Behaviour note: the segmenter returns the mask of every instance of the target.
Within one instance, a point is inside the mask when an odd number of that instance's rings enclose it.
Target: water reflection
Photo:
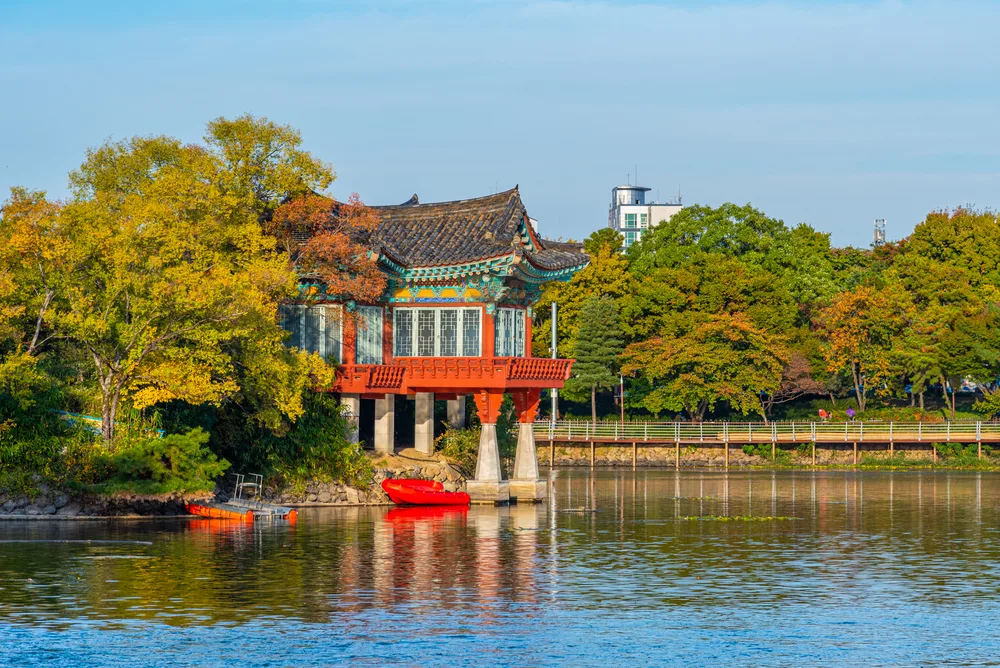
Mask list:
[[[303,511],[296,526],[171,520],[100,523],[1,523],[0,541],[0,629],[19,640],[0,652],[24,651],[58,642],[76,650],[140,627],[151,640],[162,629],[181,630],[214,658],[226,656],[223,628],[244,624],[258,634],[278,633],[298,638],[289,651],[306,651],[323,637],[358,659],[393,657],[421,662],[422,642],[436,641],[442,657],[462,655],[471,645],[501,647],[528,663],[545,661],[557,635],[562,659],[587,662],[627,653],[639,661],[684,648],[693,663],[727,657],[726,648],[740,647],[756,660],[824,662],[833,658],[886,658],[878,649],[921,647],[909,660],[984,659],[997,638],[981,621],[1000,607],[1000,583],[992,567],[998,558],[999,478],[989,473],[562,471],[553,472],[547,503],[506,507],[325,509]],[[723,522],[719,516],[793,519]],[[947,637],[924,633],[928,627],[949,628]],[[591,648],[613,636],[624,643]],[[294,662],[307,664],[314,654],[299,654]],[[131,635],[125,651],[141,642]]]

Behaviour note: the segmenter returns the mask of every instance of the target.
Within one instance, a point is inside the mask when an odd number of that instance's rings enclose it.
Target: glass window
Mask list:
[[[644,214],[640,214],[640,227],[643,228],[647,228],[648,224],[648,214],[642,213]]]
[[[480,312],[478,308],[460,307],[456,308],[442,307],[397,307],[394,311],[394,355],[398,357],[419,356],[479,356],[481,331]]]
[[[628,247],[637,241],[639,237],[638,233],[634,231],[626,231],[624,235],[624,244],[626,248]]]
[[[322,325],[322,335],[320,347],[317,351],[325,360],[342,362],[342,325],[340,308],[319,307],[321,311]]]
[[[465,356],[480,356],[480,313],[479,309],[463,309],[461,312],[463,324],[463,350],[462,354]]]
[[[417,356],[435,356],[435,322],[436,310],[432,309],[423,309],[418,311],[418,329]]]
[[[305,308],[305,315],[303,333],[303,347],[306,351],[319,353],[320,349],[322,318],[322,307],[311,306]]]
[[[625,213],[625,222],[624,226],[630,228],[636,228],[636,215],[638,214],[632,213]]]
[[[413,355],[413,346],[412,342],[413,334],[413,309],[394,309],[394,343],[393,347],[395,356],[404,357]]]
[[[280,309],[282,320],[282,327],[290,333],[287,345],[293,348],[302,348],[302,311],[304,307],[297,305],[283,305]]]
[[[326,360],[340,362],[342,358],[342,326],[341,317],[342,311],[340,305],[318,305],[308,306],[296,304],[280,306],[281,324],[290,334],[287,345],[307,352],[320,354]]]
[[[525,334],[525,311],[518,309],[502,308],[497,310],[494,318],[495,328],[495,356],[524,356],[525,344],[524,340]]]
[[[364,306],[357,309],[357,339],[356,362],[360,364],[382,364],[383,322],[383,309],[379,307]]]
[[[439,326],[440,345],[439,356],[456,356],[458,353],[458,312],[453,309],[443,309],[438,312],[440,321]]]

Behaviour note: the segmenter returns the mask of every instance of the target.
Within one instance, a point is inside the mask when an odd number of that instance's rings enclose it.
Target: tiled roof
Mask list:
[[[387,255],[406,267],[427,267],[468,263],[513,254],[522,255],[533,265],[546,270],[558,270],[586,264],[589,259],[579,244],[569,244],[542,239],[535,234],[527,220],[525,208],[516,187],[510,190],[479,198],[446,202],[421,204],[415,195],[402,205],[375,207],[381,219],[375,238]]]

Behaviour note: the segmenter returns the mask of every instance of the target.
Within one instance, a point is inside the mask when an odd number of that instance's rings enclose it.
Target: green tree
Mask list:
[[[583,305],[589,298],[606,296],[616,300],[632,292],[635,285],[634,277],[628,272],[628,259],[618,251],[617,240],[601,230],[592,235],[584,244],[596,249],[590,255],[590,263],[565,283],[553,282],[546,285],[534,309],[533,331],[537,334],[533,337],[533,354],[540,356],[548,356],[551,344],[550,306],[554,301],[558,306],[557,324],[557,335],[561,343],[574,340],[581,322],[580,314]]]
[[[591,395],[592,422],[597,422],[596,397],[598,391],[611,389],[617,382],[618,359],[624,347],[618,320],[619,316],[617,306],[611,298],[590,298],[584,302],[580,311],[580,326],[572,345],[572,352],[575,359],[570,378],[566,381],[565,390],[569,398]]]
[[[723,400],[744,416],[754,411],[766,418],[761,396],[777,392],[781,385],[783,368],[789,360],[783,342],[757,326],[743,313],[689,316],[689,324],[673,336],[657,337],[629,345],[622,356],[624,373],[637,374],[653,387],[643,399],[643,406],[655,415],[668,411],[684,411],[694,420],[702,421],[707,413]]]
[[[271,368],[260,375],[276,386],[274,367],[283,365],[294,386],[303,387],[306,377],[322,378],[329,373],[322,361],[284,350],[276,316],[277,302],[296,292],[296,279],[287,256],[275,251],[273,240],[262,233],[257,210],[243,200],[226,195],[220,185],[230,179],[221,161],[212,152],[162,136],[109,143],[88,152],[87,160],[71,176],[74,197],[57,211],[57,240],[65,249],[44,280],[38,271],[32,286],[37,294],[56,285],[42,320],[55,336],[82,353],[89,362],[100,400],[103,439],[110,443],[114,439],[115,421],[123,399],[137,409],[172,400],[217,404],[239,390],[240,369],[256,362]],[[301,413],[301,395],[288,391],[281,396],[277,411],[293,417]]]
[[[266,118],[245,114],[233,119],[219,117],[208,124],[205,139],[208,148],[219,160],[221,167],[216,182],[221,194],[234,202],[233,211],[242,216],[248,210],[255,214],[259,223],[269,221],[275,212],[286,200],[321,192],[331,185],[335,177],[332,166],[319,160],[301,148],[302,142],[301,134],[290,126],[277,124]],[[240,223],[246,224],[245,217]]]

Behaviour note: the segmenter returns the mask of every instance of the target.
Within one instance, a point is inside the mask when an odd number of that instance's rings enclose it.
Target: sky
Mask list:
[[[750,203],[791,226],[805,221],[843,245],[869,246],[874,218],[886,218],[888,239],[903,238],[932,210],[962,206],[1000,209],[1000,50],[996,46],[1000,2],[929,1],[699,2],[480,1],[176,0],[113,2],[64,0],[0,0],[0,193],[17,184],[66,197],[68,172],[83,161],[86,149],[111,139],[160,133],[199,142],[209,119],[249,112],[300,129],[306,150],[333,164],[338,176],[330,191],[341,199],[356,191],[369,204],[400,203],[416,192],[424,203],[485,195],[515,186],[545,237],[580,239],[606,224],[611,187],[637,181],[662,200],[682,193],[684,204]]]

